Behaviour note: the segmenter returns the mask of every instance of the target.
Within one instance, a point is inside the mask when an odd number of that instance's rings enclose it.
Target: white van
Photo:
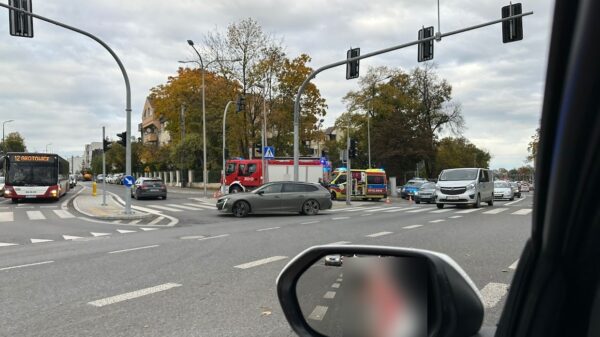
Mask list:
[[[477,168],[458,168],[444,170],[440,173],[436,186],[437,202],[437,207],[441,209],[446,204],[472,204],[475,208],[479,207],[481,202],[487,202],[489,206],[493,205],[494,198],[493,193],[494,189],[493,176],[489,169]]]

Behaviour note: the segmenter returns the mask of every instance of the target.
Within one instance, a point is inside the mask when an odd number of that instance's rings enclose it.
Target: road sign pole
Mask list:
[[[22,13],[34,18],[50,23],[75,32],[86,36],[97,42],[109,52],[116,62],[122,74],[125,83],[126,95],[126,117],[127,125],[126,129],[128,135],[131,135],[131,94],[129,78],[125,68],[121,61],[113,50],[102,40],[90,33],[74,27],[39,15],[28,12],[22,9],[10,6],[0,2],[0,7],[2,7]],[[126,174],[131,175],[131,151],[130,140],[128,137],[126,152]],[[131,197],[129,192],[125,196],[125,214],[131,214]]]
[[[105,151],[103,146],[102,155],[102,164],[103,180],[102,184],[103,188],[103,193],[102,206],[107,206],[106,201],[106,170]],[[104,146],[105,134],[105,128],[103,125],[102,130],[102,143]]]
[[[351,161],[349,150],[350,148],[350,119],[349,117],[347,136],[347,151],[346,149],[347,156],[347,172],[346,193],[346,205],[351,205],[352,182]]]

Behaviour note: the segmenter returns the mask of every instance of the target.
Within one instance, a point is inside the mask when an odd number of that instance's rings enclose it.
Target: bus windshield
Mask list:
[[[47,162],[11,162],[8,171],[5,184],[15,186],[45,186],[56,185],[58,179],[56,170],[57,170],[55,163]]]

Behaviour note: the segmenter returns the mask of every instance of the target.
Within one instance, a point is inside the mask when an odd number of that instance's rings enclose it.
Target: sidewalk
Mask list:
[[[150,218],[154,215],[148,213],[132,210],[132,214],[124,214],[124,207],[115,201],[111,195],[107,193],[106,200],[106,205],[102,206],[102,194],[101,190],[96,196],[91,196],[91,189],[85,187],[73,200],[73,207],[79,212],[89,217],[105,220],[133,220]]]

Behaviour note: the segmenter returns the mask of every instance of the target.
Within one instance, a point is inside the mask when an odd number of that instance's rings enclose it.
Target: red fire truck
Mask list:
[[[254,189],[262,185],[265,181],[263,174],[265,170],[262,166],[262,159],[231,159],[226,161],[225,184],[227,193],[235,193]],[[331,164],[318,158],[301,158],[299,161],[299,181],[319,183],[319,179],[323,179]],[[289,181],[293,180],[294,173],[293,164],[293,159],[285,158],[267,159],[267,181]]]

